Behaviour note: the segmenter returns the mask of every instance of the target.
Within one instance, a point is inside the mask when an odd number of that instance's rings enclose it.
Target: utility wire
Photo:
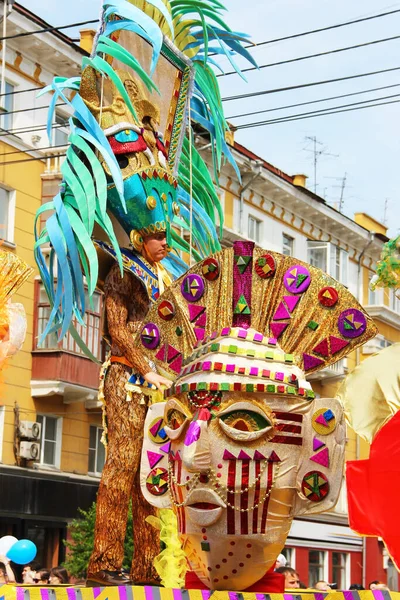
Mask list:
[[[38,91],[42,89],[42,87],[36,87],[32,88],[25,89],[21,90],[18,90],[7,92],[0,94],[0,97],[5,96],[13,95],[30,92],[34,91]]]
[[[55,149],[60,148],[64,148],[69,144],[64,144],[60,145],[57,145],[38,148],[29,148],[22,150],[17,150],[9,152],[4,153],[0,151],[0,158],[2,158],[5,156],[16,154],[34,152],[41,152],[47,150]],[[43,157],[37,157],[40,161]]]
[[[33,111],[38,110],[48,110],[49,107],[46,105],[42,106],[35,106],[27,108],[14,110],[10,111],[6,111],[2,112],[0,110],[0,116],[5,115],[10,115],[20,113],[24,113]],[[63,106],[66,107],[65,103],[60,103],[55,105],[55,107]],[[69,114],[67,118],[69,118]]]
[[[222,102],[226,102],[270,94],[284,92],[304,88],[338,82],[385,73],[400,70],[400,66],[391,68],[364,73],[327,80],[323,80],[290,86],[259,91],[257,92],[251,92],[239,95],[222,98]]]
[[[315,100],[283,106],[275,107],[267,109],[257,111],[253,111],[248,113],[243,113],[236,115],[225,117],[229,120],[271,112],[292,108],[313,104],[323,102],[364,94],[396,87],[400,87],[400,83],[395,84],[363,90],[355,92],[323,98]]]
[[[322,116],[341,113],[381,106],[398,103],[400,102],[400,100],[392,100],[385,102],[372,104],[345,109],[333,110],[325,109],[325,111],[314,111],[309,113],[305,113],[297,115],[289,115],[285,117],[274,119],[267,121],[255,123],[251,123],[237,126],[237,130],[255,127],[259,127],[267,125],[283,123],[300,120]],[[334,107],[335,109],[340,107]]]
[[[246,48],[251,48],[255,49],[260,46],[280,42],[322,32],[339,28],[383,17],[395,14],[400,12],[400,9],[395,9],[390,11],[371,16],[363,17],[334,25],[328,26],[286,36],[278,38],[272,39],[257,43],[247,45]]]
[[[16,160],[12,161],[8,161],[0,162],[0,166],[5,166],[9,165],[18,164],[40,160],[41,161],[51,158],[54,158],[54,155],[45,155],[42,157],[35,157],[27,159]],[[56,155],[57,158],[66,156],[66,153],[61,153]],[[1,154],[0,152],[0,156],[1,158]]]
[[[0,37],[0,41],[24,37],[41,33],[52,32],[84,25],[97,23],[100,21],[97,19],[95,20],[89,20],[75,23],[63,26],[45,28],[31,32],[24,32],[3,37]]]
[[[241,73],[258,70],[306,60],[319,57],[340,53],[347,51],[395,40],[400,39],[400,35],[394,36],[371,41],[355,45],[318,53],[290,59],[258,66],[259,67],[249,67],[241,70]],[[216,77],[225,77],[231,75],[237,74],[237,71],[229,71],[231,72],[217,74]]]
[[[350,108],[332,107],[332,109],[325,109],[308,113],[301,113],[297,115],[288,115],[288,116],[261,122],[244,124],[237,126],[237,130],[268,125],[283,123],[328,115],[336,114],[369,108],[382,106],[399,103],[400,100],[391,100],[386,102],[382,102],[360,106],[353,106],[353,104],[343,105]],[[53,158],[53,155],[46,155],[41,157],[11,161],[0,162],[0,166],[15,164],[40,160],[44,160],[48,158]],[[66,156],[66,153],[61,153],[56,155],[58,157],[62,157]],[[399,94],[388,97],[395,97],[400,96]],[[367,102],[372,102],[375,100],[371,100]]]
[[[19,134],[28,133],[34,133],[40,131],[46,130],[48,124],[42,124],[44,125],[39,125],[27,128],[25,127],[9,130],[2,130],[0,127],[0,137],[2,137],[10,135],[14,135],[18,136]],[[58,129],[66,126],[61,124],[53,124],[50,129]]]

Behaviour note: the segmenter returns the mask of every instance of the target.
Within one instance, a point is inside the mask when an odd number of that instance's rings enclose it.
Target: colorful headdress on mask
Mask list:
[[[223,370],[225,386],[235,373],[229,371],[227,364],[208,365],[206,357],[218,344],[225,346],[219,338],[230,335],[230,327],[239,328],[238,339],[246,340],[251,327],[255,332],[251,342],[259,345],[263,357],[274,359],[273,341],[277,339],[287,362],[300,368],[307,375],[335,363],[376,334],[376,326],[351,293],[341,284],[320,270],[294,258],[261,249],[250,242],[236,242],[233,249],[224,250],[199,263],[164,292],[161,299],[151,309],[140,338],[143,349],[161,370],[174,378],[183,376],[186,362],[197,358],[200,371]],[[258,369],[249,374],[255,389],[261,375]],[[229,354],[237,352],[228,348],[223,351],[229,364]]]
[[[216,212],[222,225],[223,216],[211,176],[186,130],[188,117],[197,122],[210,137],[215,177],[220,167],[223,155],[234,164],[225,136],[228,126],[224,118],[217,80],[211,66],[216,64],[209,54],[226,56],[233,65],[233,55],[237,53],[256,64],[242,44],[246,36],[231,31],[221,18],[222,5],[215,0],[187,2],[178,0],[171,3],[160,0],[106,0],[103,5],[102,21],[90,58],[84,58],[82,78],[55,78],[54,83],[43,91],[53,91],[48,128],[50,136],[53,110],[61,99],[73,110],[67,156],[62,166],[63,181],[59,194],[38,211],[36,229],[43,211],[53,211],[43,231],[36,234],[35,255],[52,307],[47,333],[58,329],[62,337],[70,326],[72,317],[82,322],[85,307],[84,274],[91,297],[98,281],[98,261],[92,238],[99,238],[110,243],[122,270],[122,260],[117,230],[122,229],[136,249],[140,249],[143,235],[165,230],[168,243],[173,250],[190,252],[197,261],[220,248],[216,231]],[[187,266],[172,252],[165,264],[176,275],[182,273]],[[50,268],[46,262],[40,247],[50,243]],[[76,339],[78,335],[72,327],[71,332]]]

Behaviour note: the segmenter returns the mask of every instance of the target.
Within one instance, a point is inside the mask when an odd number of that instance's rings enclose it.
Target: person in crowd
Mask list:
[[[275,570],[282,567],[286,567],[287,563],[286,557],[282,554],[279,554],[276,560],[275,566]]]
[[[285,589],[294,589],[300,587],[300,580],[299,575],[296,570],[290,567],[284,566],[286,567],[280,567],[274,572],[283,574],[285,578]]]
[[[373,580],[375,581],[370,582],[369,587],[370,590],[389,590],[388,586],[385,583],[378,580]]]
[[[51,569],[50,573],[49,580],[50,585],[56,585],[65,584],[69,583],[69,577],[68,573],[66,569],[60,566]]]
[[[331,591],[332,588],[330,586],[328,582],[321,580],[319,582],[318,580],[312,588],[320,591]]]
[[[10,561],[5,555],[0,555],[0,584],[16,583],[15,575],[10,565]]]
[[[36,584],[41,586],[50,584],[49,583],[50,575],[50,571],[47,569],[40,569],[40,570],[36,572],[36,577],[35,575],[34,581]]]
[[[25,565],[24,566],[22,570],[22,580],[24,584],[33,584],[34,582],[34,577],[36,576],[36,572],[40,570],[41,566],[38,561],[31,561],[31,562]]]
[[[366,589],[360,584],[356,583],[349,585],[349,590],[351,590],[362,591]]]

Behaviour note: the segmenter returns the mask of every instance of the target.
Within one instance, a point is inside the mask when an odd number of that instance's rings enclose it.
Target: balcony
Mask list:
[[[321,370],[307,376],[307,379],[317,381],[331,379],[340,379],[344,378],[348,371],[347,366],[347,359],[342,359],[337,362]]]
[[[97,394],[100,366],[85,356],[69,333],[59,342],[55,333],[48,335],[40,347],[38,342],[44,330],[50,314],[50,307],[43,286],[37,280],[36,291],[35,329],[32,368],[31,393],[34,398],[43,397],[62,396],[64,403],[84,402],[87,409],[98,407]],[[75,321],[74,325],[89,349],[96,358],[101,361],[103,357],[103,349],[101,335],[102,326],[101,321],[102,299],[100,294],[96,294],[93,301],[93,305],[84,315],[85,328]]]

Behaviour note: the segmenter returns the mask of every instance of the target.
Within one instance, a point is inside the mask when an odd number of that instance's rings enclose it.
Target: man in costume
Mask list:
[[[166,326],[160,318],[157,304],[150,310],[138,339],[149,359],[170,376],[175,376],[168,357],[180,362],[180,369],[172,387],[166,391],[166,402],[152,403],[146,419],[141,465],[141,489],[149,502],[161,509],[171,507],[176,515],[179,538],[190,566],[184,584],[185,588],[258,592],[283,592],[283,578],[273,572],[277,557],[283,548],[294,518],[330,510],[336,503],[342,483],[345,445],[345,431],[342,405],[334,398],[317,398],[306,378],[308,374],[332,364],[376,334],[376,327],[357,301],[345,287],[321,271],[294,258],[258,248],[251,242],[235,242],[233,248],[224,250],[199,263],[165,291],[159,303],[180,306],[180,312]],[[146,332],[150,329],[155,332],[158,343],[149,348]],[[181,335],[174,335],[174,319],[179,323]]]
[[[148,582],[155,579],[156,575],[153,571],[153,558],[159,551],[159,537],[142,525],[152,510],[139,494],[133,492],[139,487],[135,480],[138,467],[143,437],[144,422],[146,411],[146,400],[143,394],[132,392],[127,399],[126,383],[133,373],[141,375],[148,384],[152,384],[158,388],[162,385],[170,387],[171,381],[151,370],[140,349],[135,346],[133,334],[137,331],[148,310],[150,300],[141,280],[126,269],[122,278],[118,265],[114,264],[106,278],[104,288],[104,297],[108,332],[111,342],[111,355],[104,379],[104,407],[107,426],[107,458],[103,471],[97,499],[97,506],[94,550],[88,566],[88,580],[94,583],[106,585],[118,585],[130,583],[129,578],[121,573],[124,554],[124,546],[128,509],[133,493],[135,499],[132,503],[134,547],[142,550],[135,553],[130,580]],[[141,261],[151,269],[167,256],[167,245],[164,232],[144,237]],[[160,274],[159,287],[170,282],[166,272],[163,279]]]
[[[215,211],[223,221],[219,201],[208,169],[194,147],[191,132],[185,129],[188,118],[196,119],[210,136],[214,168],[217,175],[223,154],[234,163],[224,137],[228,127],[224,119],[217,81],[207,51],[224,54],[232,62],[232,55],[238,53],[256,63],[242,45],[247,37],[231,31],[221,18],[222,5],[214,0],[170,3],[138,0],[104,0],[102,21],[90,58],[84,58],[82,79],[57,79],[45,91],[54,91],[51,108],[61,99],[72,108],[70,144],[62,167],[63,184],[58,195],[37,212],[35,256],[52,308],[48,325],[43,335],[56,330],[62,338],[68,330],[87,355],[92,357],[72,324],[73,317],[82,325],[85,311],[85,285],[90,298],[97,286],[105,288],[108,332],[111,340],[111,356],[103,371],[105,378],[100,393],[104,394],[109,442],[108,457],[100,488],[94,552],[89,567],[89,578],[102,584],[128,582],[120,575],[127,508],[133,486],[146,408],[136,386],[136,374],[158,387],[167,381],[152,371],[131,340],[151,301],[155,301],[171,279],[183,274],[187,267],[178,254],[183,251],[196,261],[220,249],[215,226]],[[136,553],[132,575],[136,581],[154,579],[150,562],[155,547],[153,530],[144,530],[144,509],[139,498],[135,498],[135,543]],[[167,322],[173,316],[176,306],[160,307],[160,313]],[[52,211],[43,231],[39,233],[40,214],[45,211]],[[158,341],[151,326],[145,334],[149,348]],[[40,247],[50,243],[50,270]],[[154,256],[150,246],[157,241],[164,247]],[[170,356],[170,367],[179,372],[178,363]],[[166,242],[172,252],[165,257]]]

